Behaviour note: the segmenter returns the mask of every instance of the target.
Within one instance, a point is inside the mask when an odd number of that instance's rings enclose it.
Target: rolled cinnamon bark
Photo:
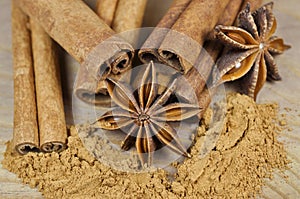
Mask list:
[[[96,79],[92,77],[88,70],[84,67],[80,67],[77,78],[76,85],[76,93],[78,97],[86,102],[94,104],[100,106],[110,106],[111,102],[107,92],[106,81],[105,79],[97,81]],[[119,0],[116,4],[114,14],[113,22],[112,26],[117,33],[137,28],[141,26],[145,8],[147,0]],[[103,0],[98,0],[97,4],[98,6],[97,13],[100,18],[104,14],[100,11],[106,8],[103,7],[106,6],[112,14],[112,8],[113,0],[110,4]],[[130,43],[134,44],[137,36],[133,33],[129,36],[133,36],[125,39]],[[118,75],[111,74],[110,76],[116,79],[120,79]]]
[[[131,67],[131,60],[134,55],[134,50],[130,44],[121,38],[114,36],[115,32],[88,7],[85,3],[80,0],[45,0],[41,1],[31,0],[19,0],[17,1],[20,6],[27,14],[38,22],[51,37],[55,40],[89,72],[95,87],[99,80],[105,79],[108,75],[112,74],[116,75],[125,71]],[[83,87],[77,83],[81,81],[76,81],[75,92],[77,95],[77,88]],[[79,93],[77,96],[82,97]]]
[[[54,44],[52,40],[39,24],[33,20],[30,20],[32,41],[32,48],[34,64],[34,68],[36,91],[36,97],[38,113],[38,118],[40,142],[40,149],[46,152],[59,152],[66,148],[66,143],[67,133],[61,87],[60,75],[57,57]]]
[[[115,74],[122,72],[129,66],[130,59],[133,55],[133,50],[131,46],[121,38],[114,37],[112,36],[116,33],[106,25],[86,4],[79,0],[75,0],[71,1],[67,0],[45,0],[41,1],[31,0],[18,0],[19,5],[27,14],[38,22],[51,37],[55,40],[72,56],[79,62],[85,64],[87,68],[94,76],[97,80],[102,75],[101,72],[110,70]]]
[[[182,12],[184,11],[191,1],[192,0],[174,0],[172,4],[167,12],[157,25],[156,27],[149,36],[141,48],[138,53],[138,55],[140,59],[143,63],[149,63],[151,60],[155,62],[163,62],[158,53],[158,49],[164,38],[168,32],[169,30],[174,24],[179,17]]]
[[[147,0],[118,0],[118,2],[115,14],[113,21],[112,28],[118,33],[134,29],[141,27],[147,2]],[[128,42],[134,45],[137,39],[138,35],[134,34],[139,32],[131,32],[126,39]]]
[[[199,106],[205,110],[209,104],[210,100],[209,94],[214,92],[209,92],[208,88],[204,89],[206,85],[208,79],[215,63],[219,55],[221,54],[223,47],[221,43],[215,40],[210,40],[205,42],[202,50],[197,59],[196,64],[192,67],[190,71],[184,75],[180,77],[178,81],[177,94],[186,100],[190,101],[192,98],[191,93],[191,89],[194,91],[198,100]],[[229,25],[233,24],[240,9],[243,2],[243,0],[231,0],[226,7],[217,24]],[[202,117],[202,111],[199,116]],[[192,88],[187,88],[191,86]],[[206,101],[209,100],[209,102]]]
[[[106,107],[110,107],[112,102],[107,90],[106,80],[96,80],[89,72],[86,68],[87,67],[80,66],[77,76],[75,84],[75,93],[78,97],[80,99],[87,103],[93,104],[97,106]],[[113,74],[109,75],[110,78],[119,79],[120,75],[114,75]]]
[[[212,70],[217,59],[222,53],[223,47],[221,43],[215,40],[210,41],[206,41],[202,50],[198,58],[197,64],[186,74],[180,77],[178,81],[177,94],[182,98],[189,101],[192,97],[186,83],[183,82],[188,82],[189,84],[195,92],[199,105],[205,111],[211,102],[211,98],[217,90],[217,87],[205,88],[208,79]],[[231,0],[227,6],[223,14],[217,24],[230,25],[234,23],[239,12],[246,4],[250,0]],[[252,4],[254,8],[258,8],[262,4],[262,0],[253,0]],[[199,113],[200,119],[203,115],[204,111]]]
[[[118,0],[97,0],[96,8],[96,12],[103,21],[109,26],[111,26],[114,18],[115,12],[117,6]]]
[[[147,0],[118,0],[118,2],[113,21],[112,28],[117,32],[121,32],[136,28],[139,28],[142,24],[145,9],[147,2]]]
[[[145,8],[146,8],[147,0],[98,0],[97,3],[96,7],[96,11],[98,15],[107,25],[111,26],[114,31],[118,33],[129,30],[141,27],[143,19]]]
[[[118,3],[112,26],[113,30],[119,33],[122,32],[135,29],[141,27],[143,21],[147,0],[119,0]],[[126,35],[126,41],[127,41],[134,46],[136,46],[136,44],[138,37],[138,31],[132,31],[131,33]]]
[[[158,50],[159,54],[166,64],[174,68],[185,75],[193,66],[196,62],[197,58],[200,53],[203,44],[207,36],[213,28],[217,23],[219,18],[222,14],[229,0],[192,0],[191,2],[178,19],[166,36],[163,41]]]
[[[13,145],[17,152],[21,154],[25,154],[31,151],[38,151],[39,143],[37,116],[36,104],[35,99],[35,91],[33,69],[33,65],[31,53],[31,47],[30,32],[27,27],[29,21],[27,16],[17,7],[15,1],[12,1],[12,38],[13,56],[14,98],[14,117],[13,140]]]

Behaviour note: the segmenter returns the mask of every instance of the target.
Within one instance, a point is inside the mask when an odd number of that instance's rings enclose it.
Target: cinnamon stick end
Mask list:
[[[41,148],[42,151],[47,153],[56,152],[60,152],[66,149],[66,145],[65,143],[52,141],[53,142],[47,142],[42,145]]]
[[[35,144],[31,143],[26,143],[26,142],[15,146],[16,151],[21,155],[24,155],[30,152],[38,152],[40,151],[38,147]]]

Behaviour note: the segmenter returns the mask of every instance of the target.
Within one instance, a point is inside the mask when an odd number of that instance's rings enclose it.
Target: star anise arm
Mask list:
[[[150,115],[164,104],[166,103],[170,96],[174,91],[176,89],[176,85],[177,79],[175,78],[167,87],[165,91],[156,99],[152,106],[148,109],[147,113]]]
[[[216,35],[216,36],[223,44],[232,48],[245,49],[249,49],[254,48],[259,44],[258,41],[253,38],[252,35],[245,30],[241,28],[232,26],[227,26],[219,25],[215,27]]]
[[[138,130],[138,126],[137,125],[133,123],[126,136],[124,140],[122,141],[121,146],[122,149],[127,151],[128,150],[133,146],[134,146],[134,142],[135,143]]]
[[[155,120],[151,120],[151,122],[149,125],[153,132],[157,132],[155,135],[161,143],[165,144],[168,147],[179,154],[183,155],[187,157],[190,157],[190,155],[186,150],[177,136],[176,132],[169,124],[156,121]]]
[[[253,68],[249,71],[249,73],[243,78],[243,82],[244,80],[246,86],[245,89],[246,89],[245,92],[248,96],[253,97],[255,100],[258,93],[264,84],[266,80],[266,73],[267,75],[266,69],[265,60],[264,62],[263,54],[259,54],[259,55],[255,61]]]
[[[281,80],[281,76],[280,75],[274,59],[272,55],[267,51],[265,51],[264,54],[264,58],[266,63],[267,71],[267,78],[268,80],[272,80],[276,81]]]
[[[273,35],[275,33],[276,27],[277,26],[275,16],[274,16],[272,11],[273,9],[273,2],[269,2],[258,9],[251,14],[254,20],[255,20],[255,24],[257,24],[257,29],[260,34],[260,38],[264,38],[264,40],[268,40],[272,34]]]
[[[265,83],[266,82],[267,74],[267,70],[264,57],[262,53],[260,56],[259,62],[254,64],[258,64],[259,70],[257,77],[256,88],[255,86],[254,95],[254,99],[256,99],[258,93],[261,89]]]
[[[141,125],[138,130],[137,136],[136,139],[136,148],[139,158],[143,167],[144,163],[145,165],[144,154],[143,156],[144,150],[144,145],[143,147],[144,143],[143,140],[145,136],[143,131],[143,127]]]
[[[133,123],[133,119],[132,121],[131,116],[127,111],[123,111],[122,109],[114,109],[116,110],[106,112],[106,113],[96,120],[95,125],[97,128],[101,128],[107,130],[116,130],[129,125]]]
[[[140,113],[141,111],[136,100],[133,95],[133,92],[130,86],[125,83],[122,83],[111,78],[108,78],[107,81],[107,89],[112,100],[113,101],[120,107],[123,109],[128,111],[134,114]]]
[[[272,36],[268,42],[269,43],[268,46],[268,51],[272,53],[273,54],[281,54],[286,50],[292,47],[289,45],[284,44],[284,42],[282,38],[279,38],[275,36]]]
[[[144,128],[142,125],[140,126],[137,134],[136,143],[136,147],[139,158],[141,162],[142,166],[144,166],[146,162],[144,157],[146,152],[148,156],[147,161],[148,166],[149,165],[153,164],[152,163],[153,152],[155,151],[155,146],[148,124],[145,124]]]
[[[277,22],[275,17],[271,10],[268,10],[267,21],[267,28],[266,32],[267,32],[266,36],[266,40],[270,40],[269,39],[275,32],[277,28]]]
[[[248,72],[249,72],[255,61],[258,51],[257,49],[249,49],[251,50],[243,51],[231,51],[224,55],[220,58],[219,59],[216,64],[216,68],[214,69],[213,78],[213,83],[215,86],[228,81],[232,81],[238,79],[242,77]]]
[[[170,104],[167,105],[156,110],[154,114],[151,118],[161,121],[181,121],[187,119],[196,115],[201,111],[201,108],[199,106],[191,104],[185,103],[174,103]]]
[[[267,14],[269,14],[269,12],[265,6],[264,6],[260,8],[259,8],[257,13],[258,14],[254,16],[254,19],[257,25],[258,33],[259,31],[260,41],[264,41],[266,37],[268,32],[267,31],[268,29]]]
[[[146,136],[146,150],[147,148],[146,152],[148,153],[148,165],[152,165],[153,159],[153,152],[155,151],[156,147],[155,142],[154,144],[153,136],[151,132],[151,130],[149,126],[149,124],[150,123],[146,122],[144,128],[145,128]]]
[[[158,88],[156,76],[156,71],[153,62],[151,61],[147,67],[142,77],[138,91],[139,100],[141,109],[146,111],[150,106],[153,102],[156,96],[157,96]]]
[[[241,11],[238,16],[238,26],[243,29],[247,31],[252,35],[255,40],[258,40],[259,38],[259,34],[257,30],[257,26],[256,25],[253,17],[250,11],[250,5],[249,2],[246,6],[246,8]]]

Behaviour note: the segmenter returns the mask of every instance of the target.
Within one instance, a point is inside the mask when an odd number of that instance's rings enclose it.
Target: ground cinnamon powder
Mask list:
[[[138,173],[123,172],[114,170],[96,160],[84,147],[74,127],[71,128],[68,140],[68,149],[60,153],[29,153],[23,156],[15,155],[8,144],[3,166],[12,172],[16,173],[23,181],[33,187],[37,186],[46,198],[85,198],[89,197],[106,198],[193,198],[246,198],[253,197],[258,194],[264,182],[264,178],[271,178],[274,169],[285,169],[288,163],[285,150],[282,143],[278,142],[277,136],[280,131],[277,118],[278,105],[274,104],[257,104],[249,97],[238,94],[230,94],[227,98],[227,111],[224,125],[219,139],[211,151],[203,156],[199,156],[208,128],[209,130],[208,119],[211,111],[207,111],[196,136],[194,144],[191,149],[192,158],[186,160],[181,163],[172,164],[178,171],[169,175],[167,171],[160,169],[152,172]],[[122,163],[124,167],[135,168],[136,160],[133,155],[131,160]],[[80,128],[80,131],[91,131],[91,129]]]

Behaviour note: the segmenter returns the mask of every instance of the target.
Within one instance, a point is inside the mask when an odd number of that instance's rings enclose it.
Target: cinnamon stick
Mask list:
[[[123,31],[133,30],[141,27],[145,10],[147,2],[147,0],[118,0],[118,4],[116,10],[112,26],[113,30],[114,30],[118,33],[125,32]],[[138,36],[138,31],[133,31],[129,34],[126,34],[126,40],[131,44],[136,47],[136,44]]]
[[[141,27],[142,22],[145,8],[147,0],[118,0],[115,7],[114,2],[108,3],[104,0],[98,0],[97,5],[97,13],[100,17],[104,17],[102,11],[105,10],[105,5],[111,13],[114,13],[112,20],[113,21],[112,26],[117,33]],[[76,82],[75,91],[77,96],[82,99],[86,102],[94,104],[98,106],[110,106],[111,102],[107,92],[106,81],[105,79],[98,81],[89,74],[88,70],[84,67],[80,67],[77,78]],[[132,32],[126,39],[130,44],[134,45],[137,35],[133,34],[136,32]],[[115,79],[119,79],[118,75],[112,74],[109,76]],[[112,9],[113,6],[116,10],[114,12]]]
[[[215,40],[206,41],[203,48],[204,48],[199,55],[197,64],[185,75],[181,76],[178,82],[178,86],[177,91],[178,95],[187,100],[190,100],[191,96],[190,92],[187,88],[187,85],[182,82],[188,82],[189,84],[195,92],[200,107],[206,110],[210,103],[212,96],[216,93],[217,87],[205,87],[208,79],[216,61],[218,57],[222,54],[223,46],[219,42]],[[239,12],[246,4],[250,0],[231,0],[227,6],[223,14],[217,24],[230,25],[234,23]],[[261,0],[253,0],[252,5],[253,3],[254,8],[258,8],[262,2]],[[203,110],[199,115],[200,119],[203,116],[204,112]]]
[[[143,45],[138,53],[140,60],[144,63],[149,63],[151,60],[155,62],[163,62],[158,53],[158,49],[164,38],[168,32],[169,30],[174,24],[179,17],[182,12],[184,11],[191,1],[192,0],[174,0],[167,12],[157,25],[156,27],[149,36]]]
[[[223,48],[222,44],[215,40],[210,40],[205,42],[202,50],[197,59],[195,66],[189,72],[179,78],[178,82],[178,86],[177,91],[178,95],[188,101],[192,98],[191,93],[191,89],[195,92],[198,102],[199,106],[205,110],[209,104],[210,100],[210,95],[214,93],[213,91],[209,91],[208,88],[205,88],[208,79],[215,63]],[[217,24],[229,25],[233,24],[244,0],[231,0],[226,7],[224,11]],[[201,118],[204,111],[199,114]],[[188,90],[187,86],[193,87],[189,89]]]
[[[83,2],[79,0],[45,0],[41,1],[31,0],[18,0],[19,5],[27,14],[38,22],[51,37],[55,40],[71,55],[79,62],[85,64],[88,70],[92,72],[95,78],[98,79],[102,71],[106,71],[107,67],[115,74],[122,72],[129,66],[130,59],[133,55],[133,50],[131,46],[121,38],[114,37],[112,36],[116,33],[111,29]],[[118,61],[109,62],[116,59]]]
[[[166,64],[172,67],[185,74],[192,68],[196,61],[206,37],[216,24],[219,18],[220,17],[229,1],[230,0],[217,0],[213,1],[209,0],[192,0],[192,1],[181,15],[174,25],[172,26],[171,31],[167,34],[158,51],[160,55]]]
[[[146,8],[147,0],[98,0],[97,3],[96,8],[96,12],[101,19],[108,25],[112,27],[112,29],[118,33],[129,30],[141,27],[143,19],[145,8]]]
[[[32,48],[34,64],[34,69],[36,89],[36,97],[38,112],[38,118],[40,142],[40,149],[46,152],[59,152],[65,149],[66,145],[67,134],[64,110],[59,69],[54,43],[48,35],[38,23],[30,19],[32,42]]]
[[[207,35],[212,29],[216,24],[219,18],[229,1],[230,0],[217,0],[213,1],[209,0],[192,0],[171,28],[172,31],[169,31],[164,38],[158,49],[158,53],[163,63],[172,67],[184,74],[188,72],[192,67],[194,65],[201,50],[201,46],[202,46]]]
[[[116,32],[121,32],[141,27],[143,19],[145,8],[146,8],[147,0],[118,0],[118,2],[113,22],[112,27]]]
[[[12,36],[13,58],[14,96],[14,117],[13,140],[13,145],[17,152],[21,154],[25,154],[31,151],[37,151],[39,146],[39,142],[37,118],[37,114],[35,98],[35,91],[33,69],[33,63],[31,53],[31,46],[30,33],[27,27],[29,21],[27,16],[17,7],[15,1],[12,1]]]
[[[96,8],[96,12],[103,21],[109,26],[111,26],[114,18],[115,12],[117,6],[118,0],[97,0]]]
[[[89,71],[88,71],[86,67],[82,66],[80,66],[78,71],[77,76],[74,87],[76,96],[83,101],[87,103],[96,105],[97,106],[106,107],[110,107],[111,105],[111,99],[107,91],[107,89],[106,80],[99,80],[95,79]],[[119,75],[115,75],[111,74],[108,76],[115,79],[119,79]]]
[[[115,32],[88,7],[85,3],[80,0],[45,0],[41,1],[31,0],[18,0],[17,2],[24,11],[24,12],[37,21],[52,38],[56,41],[88,71],[91,75],[94,85],[93,87],[97,87],[98,81],[106,78],[111,74],[117,75],[126,71],[131,67],[131,61],[134,55],[134,51],[131,45],[121,38],[114,36]],[[75,94],[78,87],[83,87],[76,82]],[[90,92],[96,92],[94,89]]]

